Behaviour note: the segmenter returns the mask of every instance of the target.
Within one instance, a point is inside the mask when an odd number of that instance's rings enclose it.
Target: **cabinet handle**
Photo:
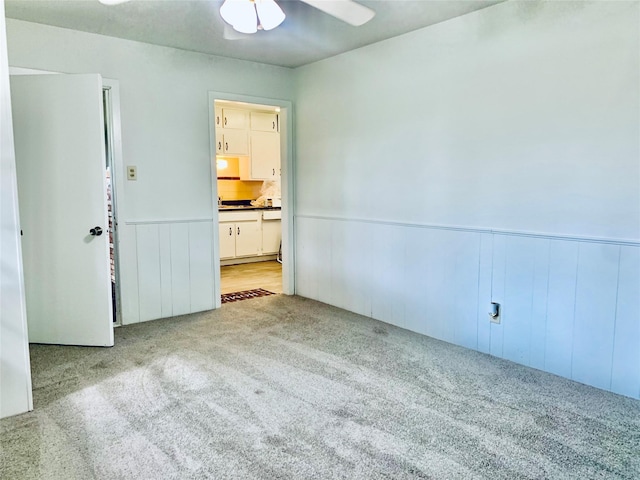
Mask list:
[[[220,117],[218,116],[216,116],[216,125],[220,125]]]
[[[275,176],[275,169],[272,169],[272,175]]]
[[[274,120],[272,123],[273,127],[272,128],[274,131],[276,129],[275,122]]]
[[[227,123],[227,117],[224,117],[224,124],[226,127]]]
[[[229,227],[229,234],[231,237],[233,232],[232,231],[232,227]]]
[[[229,150],[228,143],[229,142],[225,142],[225,151],[228,151]]]
[[[218,150],[221,151],[222,149],[222,143],[220,142],[218,142]]]
[[[237,234],[240,235],[240,227],[237,227]]]

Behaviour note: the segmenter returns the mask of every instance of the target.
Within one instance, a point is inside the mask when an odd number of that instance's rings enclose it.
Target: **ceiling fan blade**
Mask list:
[[[305,3],[354,26],[360,26],[366,23],[375,16],[375,11],[352,0],[300,0]]]

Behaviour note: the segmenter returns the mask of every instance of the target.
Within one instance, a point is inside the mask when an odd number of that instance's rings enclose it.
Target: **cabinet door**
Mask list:
[[[236,257],[259,255],[261,248],[261,243],[262,239],[258,221],[249,221],[245,222],[235,222],[236,244]]]
[[[214,121],[216,129],[221,128],[222,128],[223,114],[223,109],[219,107],[215,107],[214,109],[215,117]]]
[[[263,220],[262,227],[262,253],[266,255],[278,253],[281,239],[281,220]]]
[[[251,130],[255,131],[278,132],[278,118],[277,114],[273,113],[265,113],[251,112],[250,117],[250,126]]]
[[[280,175],[280,137],[278,133],[262,132],[251,132],[251,177],[255,179],[273,179]]]
[[[222,127],[226,129],[248,129],[248,112],[244,110],[227,109],[223,109],[223,123]]]
[[[224,154],[224,148],[223,150],[224,140],[224,135],[222,130],[216,129],[215,137],[216,145],[216,154]]]
[[[219,223],[219,232],[220,254],[220,258],[223,259],[231,258],[235,257],[235,225],[232,223]]]
[[[223,138],[223,150],[224,154],[235,155],[248,155],[248,149],[247,132],[244,130],[239,130],[235,131],[224,131]]]

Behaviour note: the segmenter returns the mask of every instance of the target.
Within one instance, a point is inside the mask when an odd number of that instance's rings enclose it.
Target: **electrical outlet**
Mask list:
[[[491,302],[490,307],[489,315],[490,317],[490,321],[493,323],[499,324],[501,323],[500,314],[500,304],[496,302]]]
[[[137,167],[135,166],[127,166],[127,179],[130,180],[137,180]]]

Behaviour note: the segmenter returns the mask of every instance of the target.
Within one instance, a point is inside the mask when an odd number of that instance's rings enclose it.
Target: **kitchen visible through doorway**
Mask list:
[[[213,107],[214,118],[213,133],[215,148],[215,166],[217,197],[221,294],[225,294],[256,289],[262,289],[277,293],[282,293],[282,238],[281,215],[282,198],[281,191],[281,165],[280,108],[275,106],[215,99]]]

